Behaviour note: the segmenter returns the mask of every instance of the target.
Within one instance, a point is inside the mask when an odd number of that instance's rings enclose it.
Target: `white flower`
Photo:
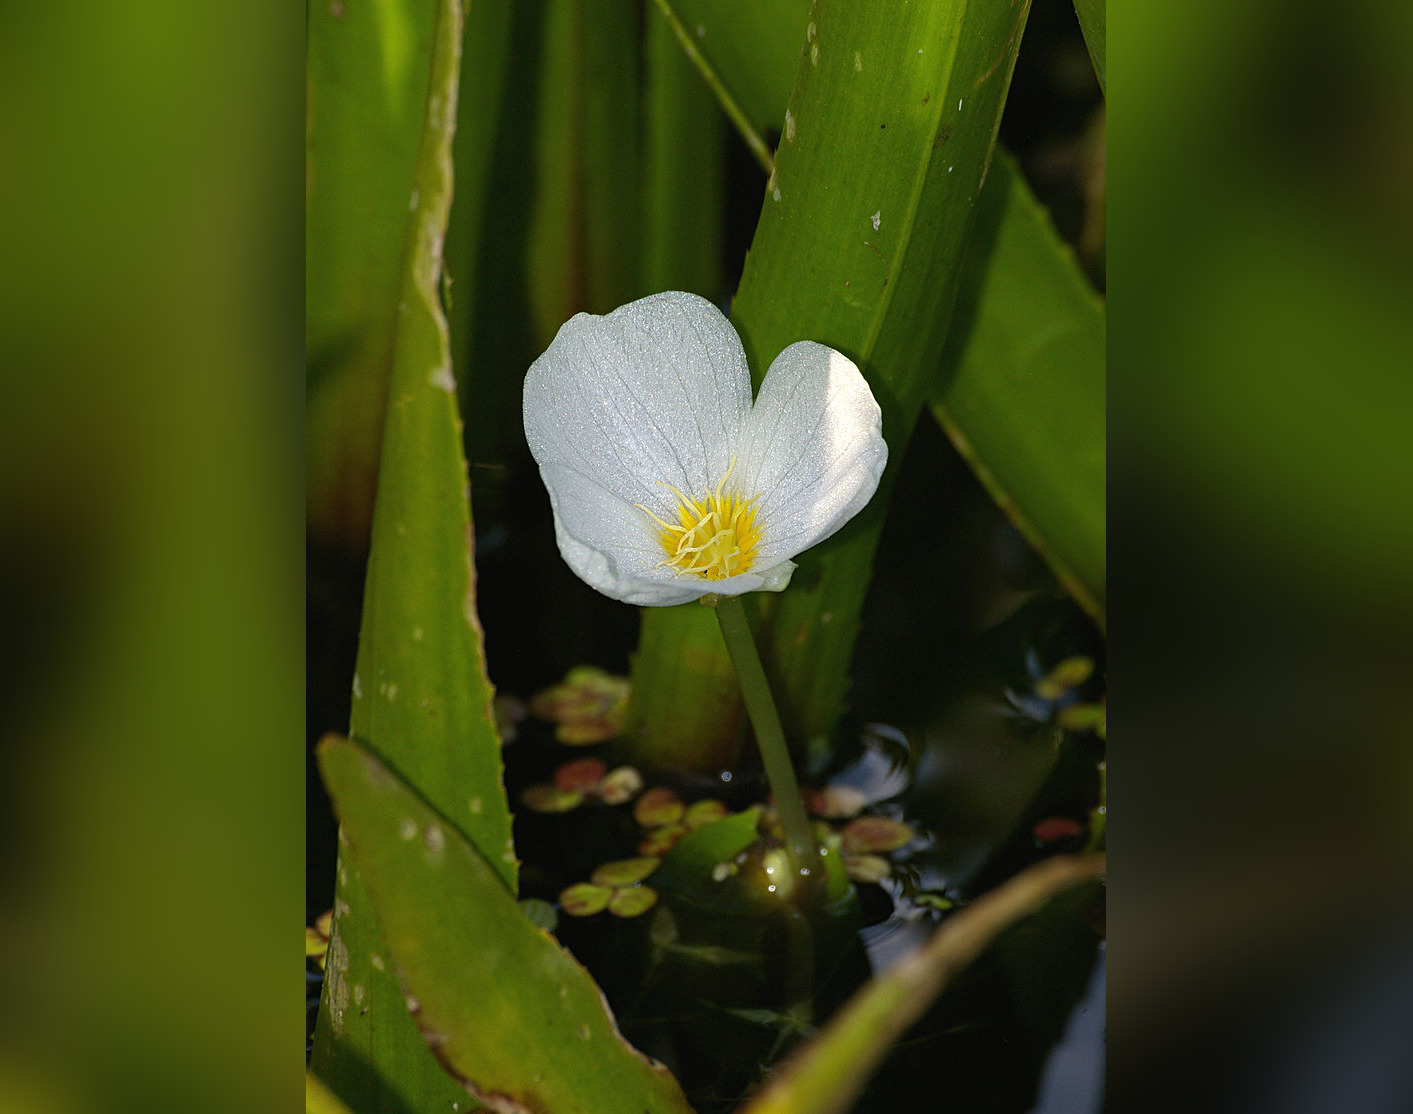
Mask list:
[[[773,361],[753,406],[749,371],[741,340],[712,303],[688,293],[668,292],[641,299],[601,317],[580,313],[566,323],[526,376],[523,404],[526,437],[549,493],[560,551],[574,572],[598,591],[626,603],[658,606],[684,603],[708,595],[784,589],[795,566],[790,558],[833,534],[864,507],[875,491],[887,459],[879,406],[854,362],[814,341],[791,344]]]

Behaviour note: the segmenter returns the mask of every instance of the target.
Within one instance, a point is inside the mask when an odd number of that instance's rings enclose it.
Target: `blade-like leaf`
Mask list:
[[[779,130],[792,85],[811,6],[810,0],[753,0],[749,4],[734,0],[658,0],[658,6],[670,13],[705,70],[713,74],[718,93],[736,105],[747,124],[757,133]]]
[[[882,405],[891,466],[873,503],[841,533],[802,557],[790,589],[766,605],[773,612],[760,633],[788,731],[799,741],[829,733],[843,708],[847,668],[891,483],[941,354],[974,205],[984,179],[1029,5],[952,0],[926,4],[859,5],[838,0],[817,0],[807,24],[782,140],[732,315],[758,381],[777,353],[794,341],[811,338],[841,350],[862,367]],[[638,735],[650,753],[692,763],[676,746],[678,722],[727,731],[735,709],[680,701],[657,718],[635,713]],[[643,639],[675,659],[692,638],[692,619],[675,609],[650,612]],[[641,654],[635,675],[653,667]]]
[[[306,199],[307,507],[312,536],[360,551],[368,545],[389,372],[398,324],[397,307],[406,233],[424,113],[437,6],[433,0],[379,0],[361,5],[314,4],[308,9]]]
[[[374,66],[359,52],[340,78],[382,83],[408,65],[401,31],[410,26],[428,26],[430,69],[418,89],[409,127],[420,139],[414,176],[386,219],[404,228],[397,280],[383,296],[395,326],[374,523],[351,716],[351,731],[384,756],[495,866],[497,892],[509,901],[517,879],[508,808],[501,785],[501,761],[476,614],[464,462],[446,326],[440,302],[442,247],[451,195],[451,152],[462,28],[460,0],[383,0],[378,5],[341,7],[342,19],[320,4],[311,9],[311,33],[336,39],[350,24],[372,19],[382,52]],[[312,1063],[321,1078],[360,1113],[448,1108],[465,1094],[438,1066],[407,1013],[358,872],[341,853],[329,961]],[[364,172],[356,160],[338,170],[356,181]]]
[[[724,297],[721,258],[722,221],[720,216],[725,190],[723,165],[725,120],[709,89],[686,57],[666,21],[650,10],[645,30],[646,76],[644,84],[645,132],[643,278],[647,291],[684,290],[718,302]]]
[[[926,945],[862,988],[831,1020],[825,1031],[790,1058],[761,1093],[745,1105],[740,1114],[843,1114],[898,1037],[920,1017],[953,976],[970,963],[1007,927],[1037,910],[1068,887],[1101,877],[1105,859],[1094,856],[1085,858],[1053,857],[1033,866],[948,919]]]
[[[1068,590],[1102,624],[1104,620],[1106,592],[1105,310],[1008,155],[995,159],[978,207],[977,229],[969,248],[957,329],[944,356],[942,375],[932,410],[992,496],[1047,561]]]
[[[332,794],[353,856],[377,908],[379,921],[412,1013],[438,1059],[478,1097],[497,1109],[580,1114],[687,1112],[689,1107],[673,1075],[624,1042],[600,990],[585,970],[549,934],[528,921],[492,866],[444,817],[432,809],[369,751],[346,739],[330,736],[320,746],[321,769]]]
[[[1106,7],[1105,0],[1074,0],[1074,5],[1101,90],[1106,93]]]

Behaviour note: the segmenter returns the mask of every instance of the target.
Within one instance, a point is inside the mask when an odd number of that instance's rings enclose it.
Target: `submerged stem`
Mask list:
[[[717,599],[715,609],[721,632],[738,678],[745,706],[753,727],[784,834],[786,853],[797,882],[812,886],[819,863],[817,850],[784,737],[783,730],[740,597],[724,596]]]

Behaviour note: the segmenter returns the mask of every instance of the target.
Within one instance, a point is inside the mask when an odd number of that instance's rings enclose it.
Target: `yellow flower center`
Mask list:
[[[756,504],[759,494],[746,498],[725,489],[735,465],[735,458],[713,493],[701,499],[689,497],[671,485],[661,483],[677,497],[679,525],[664,521],[645,506],[638,504],[662,529],[658,536],[667,557],[657,567],[671,567],[680,572],[712,580],[722,579],[748,572],[754,563],[761,532],[756,520]]]

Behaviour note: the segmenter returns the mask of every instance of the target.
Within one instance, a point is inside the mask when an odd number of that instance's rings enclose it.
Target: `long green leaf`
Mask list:
[[[722,271],[722,209],[725,191],[724,158],[725,119],[711,92],[681,50],[670,27],[657,13],[649,10],[645,32],[646,75],[644,84],[645,118],[643,286],[648,291],[683,290],[720,302],[724,295]]]
[[[308,10],[306,202],[307,506],[312,536],[361,552],[368,544],[387,386],[398,324],[397,305],[436,21],[434,0],[373,0],[359,5],[312,4]]]
[[[1101,90],[1106,94],[1106,7],[1105,0],[1074,0],[1074,5]]]
[[[686,1114],[690,1109],[674,1077],[623,1041],[601,992],[590,976],[548,933],[530,923],[503,885],[497,871],[445,817],[427,805],[370,752],[350,740],[330,736],[320,746],[320,761],[354,858],[371,894],[412,1014],[439,1060],[475,1095],[497,1109],[553,1112],[557,1114]]]
[[[1036,911],[1066,888],[1101,877],[1105,864],[1101,855],[1083,858],[1053,857],[1031,867],[948,919],[923,947],[862,988],[830,1022],[822,1034],[801,1049],[779,1070],[765,1089],[743,1107],[740,1114],[843,1114],[895,1042],[922,1014],[956,973],[967,966],[1008,926]]]
[[[376,81],[403,60],[397,30],[430,17],[429,67],[408,126],[420,138],[413,181],[395,201],[403,232],[397,283],[385,294],[395,325],[374,523],[351,716],[351,731],[391,762],[494,865],[497,893],[509,900],[517,882],[509,813],[501,783],[501,761],[476,615],[466,478],[446,324],[440,301],[442,250],[451,195],[451,157],[462,29],[460,0],[387,0],[375,7],[347,6],[345,22],[374,19],[385,50],[380,69],[360,75]],[[466,1096],[438,1066],[407,1012],[358,870],[341,851],[329,963],[314,1051],[314,1069],[343,1100],[363,1113],[443,1109]],[[328,19],[321,4],[310,18]],[[357,179],[356,163],[341,170]],[[320,32],[337,35],[342,22]]]
[[[932,410],[995,500],[1046,559],[1064,586],[1102,624],[1106,597],[1105,310],[1008,155],[996,158],[978,205],[977,230],[969,247],[958,326],[944,357],[940,383],[933,397]]]
[[[543,20],[538,116],[534,126],[536,199],[528,248],[529,283],[537,350],[546,347],[564,321],[581,309],[601,314],[643,293],[640,274],[641,186],[638,70],[640,6],[631,0],[547,0]]]
[[[838,0],[818,0],[811,11],[775,166],[732,314],[758,381],[776,354],[793,341],[812,338],[846,352],[862,367],[881,403],[892,460],[878,497],[847,529],[803,557],[789,590],[763,606],[772,611],[761,631],[787,728],[797,741],[828,734],[843,709],[847,669],[889,489],[942,350],[974,205],[985,175],[1029,5],[957,0],[860,6]],[[644,749],[690,763],[694,756],[673,749],[677,722],[717,726],[725,733],[735,709],[680,702],[660,718],[634,720]],[[690,641],[690,622],[676,609],[649,616],[653,642],[670,655]]]

